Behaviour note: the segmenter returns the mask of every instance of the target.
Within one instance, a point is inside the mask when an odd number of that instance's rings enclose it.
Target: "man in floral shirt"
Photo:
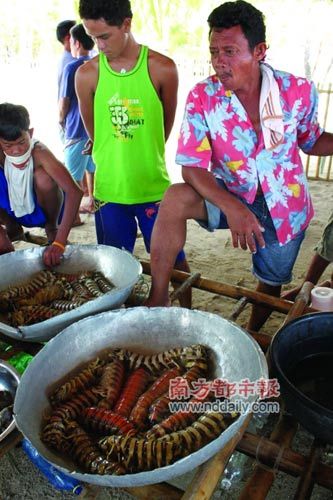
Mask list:
[[[250,4],[242,0],[225,3],[213,10],[208,19],[210,30],[209,40],[212,64],[216,74],[197,84],[189,93],[179,139],[176,161],[181,165],[184,183],[171,186],[164,197],[153,234],[151,259],[152,285],[148,306],[169,305],[168,292],[169,278],[176,253],[186,242],[186,220],[193,218],[208,230],[230,228],[233,246],[251,250],[253,256],[253,272],[259,281],[257,291],[276,296],[280,295],[282,285],[290,281],[293,266],[307,227],[313,215],[313,209],[300,156],[299,149],[309,154],[322,155],[333,155],[333,135],[322,131],[317,122],[317,94],[314,85],[306,80],[281,71],[276,71],[263,62],[266,54],[265,29],[263,14]],[[247,328],[258,330],[269,314],[267,308],[255,306]]]

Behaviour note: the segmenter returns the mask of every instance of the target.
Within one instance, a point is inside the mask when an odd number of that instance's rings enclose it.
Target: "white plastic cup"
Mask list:
[[[312,289],[311,294],[312,307],[320,311],[333,311],[333,289],[328,287],[316,287]]]

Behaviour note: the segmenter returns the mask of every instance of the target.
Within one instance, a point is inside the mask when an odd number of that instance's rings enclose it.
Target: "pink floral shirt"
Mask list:
[[[280,92],[280,99],[283,115],[284,135],[283,142],[273,149],[265,149],[262,133],[258,137],[246,112],[236,95],[230,91],[226,91],[216,75],[210,77],[196,85],[188,95],[177,150],[176,162],[183,166],[210,169],[215,176],[223,180],[228,190],[252,205],[255,198],[259,182],[275,227],[278,239],[281,245],[285,244],[307,227],[313,215],[313,209],[307,182],[299,152],[299,147],[305,152],[309,152],[323,131],[319,126],[317,120],[318,95],[313,83],[285,72],[273,70]]]

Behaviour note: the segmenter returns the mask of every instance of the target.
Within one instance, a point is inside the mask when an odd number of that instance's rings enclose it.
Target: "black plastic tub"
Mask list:
[[[303,426],[316,437],[326,443],[333,444],[333,312],[324,312],[305,315],[292,321],[278,331],[274,337],[270,349],[270,356],[272,371],[271,376],[277,378],[280,384],[281,394],[286,404],[286,407]]]

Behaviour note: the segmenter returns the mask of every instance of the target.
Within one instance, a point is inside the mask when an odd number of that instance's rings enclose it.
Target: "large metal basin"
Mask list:
[[[115,288],[101,297],[92,300],[73,310],[36,324],[14,328],[0,321],[0,331],[10,337],[25,341],[47,341],[69,325],[83,318],[100,312],[119,308],[127,299],[142,272],[142,268],[140,262],[128,252],[114,247],[102,245],[67,245],[62,263],[54,269],[58,271],[74,273],[85,270],[99,270],[114,283]],[[44,269],[42,258],[43,248],[38,247],[14,252],[0,256],[0,290],[4,290],[10,286],[18,284],[28,280],[37,272]]]
[[[215,355],[213,371],[215,376],[226,378],[230,381],[239,381],[247,378],[253,381],[262,377],[267,379],[267,366],[265,358],[257,343],[239,326],[214,314],[179,308],[152,308],[138,307],[99,314],[72,325],[54,338],[39,352],[23,374],[15,399],[14,412],[17,426],[44,457],[64,472],[70,472],[77,479],[91,483],[105,486],[128,487],[156,483],[168,480],[176,476],[186,473],[207,460],[226,444],[241,427],[248,413],[242,415],[216,439],[197,451],[171,465],[150,471],[121,476],[86,474],[77,472],[77,466],[46,448],[39,438],[42,415],[49,406],[47,395],[49,387],[63,377],[75,367],[98,356],[101,351],[107,348],[124,347],[143,353],[159,352],[173,347],[201,343],[212,349]]]

